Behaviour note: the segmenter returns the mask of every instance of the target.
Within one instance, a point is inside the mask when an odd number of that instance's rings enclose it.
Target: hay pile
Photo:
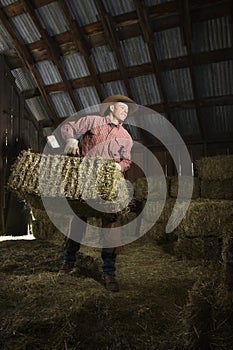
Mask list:
[[[165,231],[167,223],[172,211],[175,201],[174,199],[168,198],[165,202],[160,200],[148,202],[150,204],[146,206],[144,210],[140,225],[140,233],[144,231],[144,227],[147,227],[147,223],[154,223],[150,230],[146,233],[144,239],[150,242],[161,245],[173,242],[175,239],[174,233],[166,233]],[[163,210],[158,218],[158,213]]]
[[[150,177],[142,177],[137,179],[134,184],[134,193],[135,199],[139,201],[143,201],[147,199],[148,195],[148,185],[150,188],[150,200],[155,200],[162,199],[168,197],[169,193],[169,189],[170,179],[169,177],[166,178],[158,176],[156,177],[152,176]]]
[[[227,290],[223,275],[224,274],[220,265],[216,264],[212,266],[205,267],[205,271],[195,284],[189,293],[188,301],[186,305],[183,309],[180,315],[180,326],[182,330],[179,335],[183,339],[184,345],[183,349],[186,350],[207,349],[212,350],[231,350],[233,347],[233,336],[232,332],[233,326],[233,304],[232,293]]]
[[[0,335],[0,348],[8,350],[93,350],[97,349],[122,350],[150,350],[181,349],[182,339],[175,339],[177,319],[181,307],[185,305],[188,291],[192,286],[200,270],[196,263],[180,261],[163,252],[157,247],[136,242],[124,248],[117,260],[117,275],[121,288],[119,293],[107,293],[100,282],[101,260],[99,251],[82,247],[77,257],[77,264],[73,274],[59,276],[57,272],[62,262],[63,251],[53,244],[37,240],[32,241],[11,241],[1,243],[0,288],[0,316],[1,320]]]
[[[196,161],[198,176],[201,181],[201,197],[205,198],[214,199],[233,199],[233,158],[232,154],[227,156],[206,157]]]
[[[184,218],[176,231],[178,239],[175,245],[175,251],[178,256],[185,258],[208,259],[212,259],[217,260],[221,258],[222,242],[225,230],[232,230],[233,205],[233,201],[218,201],[199,199],[191,202]],[[177,209],[182,211],[182,207]]]
[[[172,177],[170,177],[170,191],[169,193],[170,197],[175,198],[177,198],[178,192],[178,177],[176,176]],[[193,177],[193,184],[192,199],[196,199],[200,197],[200,182],[198,178],[197,177]],[[187,187],[190,186],[190,178],[188,177],[182,176],[182,183],[184,187],[184,190],[179,194],[179,198],[187,198]]]

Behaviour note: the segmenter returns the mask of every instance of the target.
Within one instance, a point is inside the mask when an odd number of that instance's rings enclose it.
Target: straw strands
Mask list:
[[[102,200],[107,201],[106,206],[112,206],[116,211],[121,209],[127,204],[129,192],[123,174],[117,169],[113,160],[104,159],[99,157],[95,158],[90,158],[86,157],[82,159],[78,157],[72,157],[61,155],[49,155],[34,153],[30,151],[23,151],[16,161],[12,168],[8,183],[10,190],[14,191],[22,198],[29,195],[33,195],[47,197],[64,197],[73,201],[78,201],[80,206],[88,199],[102,202]]]

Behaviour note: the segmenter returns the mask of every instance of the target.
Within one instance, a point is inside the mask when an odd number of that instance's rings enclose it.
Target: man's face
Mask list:
[[[128,114],[128,108],[127,104],[120,102],[118,102],[111,106],[110,107],[110,108],[113,114],[114,118],[118,120],[119,123],[123,123],[126,118]]]

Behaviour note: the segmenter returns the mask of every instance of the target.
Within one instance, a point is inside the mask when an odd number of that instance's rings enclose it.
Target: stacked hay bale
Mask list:
[[[180,326],[181,332],[177,335],[183,339],[183,349],[186,350],[206,349],[225,350],[232,350],[233,346],[233,338],[232,334],[233,324],[233,306],[232,291],[228,293],[222,271],[222,267],[219,265],[213,264],[213,266],[209,265],[198,279],[189,293],[187,304],[183,308],[180,313]]]
[[[175,248],[176,254],[180,257],[199,259],[209,259],[217,260],[221,259],[222,251],[222,241],[225,240],[225,231],[232,234],[233,226],[233,166],[233,156],[218,156],[216,157],[206,157],[197,161],[198,180],[200,185],[200,198],[192,201],[184,218],[176,231],[178,238]]]
[[[177,228],[170,234],[165,234],[165,229],[169,218],[177,198],[179,182],[177,177],[166,178],[167,186],[167,192],[165,205],[163,198],[164,187],[160,186],[161,178],[144,178],[138,179],[135,183],[135,197],[144,206],[146,202],[148,194],[148,188],[147,179],[150,183],[150,197],[149,204],[143,212],[143,216],[140,225],[140,233],[148,222],[154,223],[151,229],[147,232],[146,236],[149,241],[161,244],[173,241],[173,246],[175,254],[180,258],[197,259],[210,259],[217,260],[221,259],[222,251],[222,241],[226,239],[226,231],[228,236],[232,235],[233,223],[232,217],[233,213],[233,156],[221,156],[216,157],[207,157],[197,161],[198,176],[193,178],[193,190],[190,204],[185,214],[184,210],[187,199],[186,189],[190,184],[190,178],[182,176],[183,191],[179,191],[179,200],[176,204],[176,218],[183,217],[183,219]],[[164,204],[163,210],[157,221],[156,219],[158,212]]]
[[[139,235],[143,234],[148,226],[148,224],[151,226],[150,230],[146,233],[144,239],[159,244],[167,243],[173,240],[173,235],[167,234],[165,232],[166,225],[172,211],[174,204],[175,200],[169,197],[170,178],[167,177],[166,179],[159,177],[149,177],[147,178],[138,178],[134,185],[135,199],[142,204],[143,213],[141,218],[139,231]],[[150,196],[148,201],[148,187],[150,187]],[[159,215],[160,211],[162,213]]]
[[[36,220],[32,223],[34,233],[37,238],[42,238],[55,237],[54,228],[44,210],[43,199],[49,200],[50,210],[59,217],[59,213],[65,221],[70,220],[70,213],[69,206],[80,216],[91,217],[114,216],[121,215],[128,210],[128,201],[129,191],[123,175],[116,167],[114,161],[101,158],[87,158],[71,157],[63,155],[49,155],[34,153],[29,150],[22,152],[13,165],[8,182],[9,189],[13,191],[31,207],[34,216]],[[57,198],[65,198],[69,204],[67,212],[64,212],[64,207],[59,205]],[[85,201],[90,201],[95,204],[101,204],[102,212],[95,209]],[[109,209],[114,212],[109,214]],[[46,229],[47,234],[43,233]]]

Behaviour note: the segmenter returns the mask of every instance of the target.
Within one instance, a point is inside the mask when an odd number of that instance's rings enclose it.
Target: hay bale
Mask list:
[[[178,177],[176,176],[172,177],[171,176],[170,185],[170,197],[175,198],[177,198],[178,190]],[[200,182],[198,178],[197,177],[193,177],[193,186],[192,199],[197,199],[199,196],[200,198]],[[188,177],[182,176],[182,182],[185,186],[183,187],[185,187],[184,191],[179,194],[180,198],[187,198],[187,186],[190,186],[190,178]]]
[[[60,232],[53,224],[50,220],[45,210],[36,209],[32,209],[32,213],[34,217],[36,219],[32,221],[31,226],[32,232],[36,239],[49,241],[56,244],[60,245],[64,242],[65,236],[65,235]],[[58,215],[57,219],[59,219],[63,221],[63,225],[65,225],[65,220],[68,226],[70,218],[68,217],[60,217],[60,215]]]
[[[183,340],[183,346],[184,350],[208,349],[223,350],[231,350],[233,347],[233,338],[232,334],[233,324],[233,311],[232,295],[227,292],[222,275],[222,271],[220,265],[215,265],[210,268],[204,273],[199,278],[189,293],[188,303],[183,308],[180,314],[180,324],[182,330],[179,335]]]
[[[226,225],[222,228],[222,258],[225,264],[233,264],[233,227],[232,223],[230,223]]]
[[[143,214],[143,218],[148,221],[151,222],[155,222],[155,220],[159,223],[167,223],[168,220],[171,214],[172,210],[174,206],[175,200],[173,199],[168,198],[165,202],[160,200],[157,200],[148,202],[148,204],[144,209]],[[163,208],[161,214],[157,220],[154,218],[158,217],[158,213],[162,210],[160,209]]]
[[[166,222],[156,222],[144,235],[144,240],[147,242],[154,243],[158,245],[169,243],[174,241],[176,237],[175,237],[174,233],[166,233],[165,230],[166,226]],[[140,229],[139,231],[141,235],[142,233],[147,226],[148,222],[148,221],[142,218],[140,225]]]
[[[191,201],[189,207],[187,211],[184,216],[183,210],[183,203],[177,203],[176,211],[175,220],[183,215],[183,219],[179,226],[179,237],[203,237],[212,236],[221,237],[222,233],[222,227],[226,224],[231,224],[233,215],[233,201],[221,200],[202,200],[195,200]]]
[[[183,259],[206,260],[210,260],[219,261],[221,258],[221,247],[222,249],[221,240],[217,237],[182,237],[178,237],[178,241],[174,243],[174,252],[177,257]]]
[[[201,180],[201,197],[205,198],[214,199],[224,199],[229,200],[233,199],[233,177],[232,179],[218,180],[213,181],[205,180]]]
[[[17,159],[12,168],[8,183],[9,189],[17,193],[20,198],[30,195],[54,198],[59,197],[64,197],[70,200],[79,202],[78,207],[82,206],[88,199],[98,202],[105,200],[103,207],[109,209],[110,206],[114,211],[121,210],[126,204],[129,197],[129,191],[123,175],[120,171],[116,169],[115,164],[113,160],[105,159],[99,157],[95,158],[90,158],[86,157],[82,159],[78,157],[72,157],[61,155],[49,155],[34,153],[27,151],[23,151]],[[91,216],[95,216],[93,212]]]
[[[160,177],[161,176],[156,177],[152,176],[154,177],[147,177],[138,178],[134,183],[134,195],[137,201],[142,201],[148,198],[148,186],[149,184],[151,190],[150,193],[150,200],[155,199],[155,200],[159,199],[163,199],[163,198],[168,196],[169,192],[169,190],[170,178],[166,177],[168,178]],[[166,181],[166,185],[164,189],[164,181]]]
[[[232,179],[233,177],[233,155],[222,155],[220,156],[204,157],[199,160],[196,161],[197,170],[198,174],[198,177],[204,180],[208,180],[212,181],[217,180],[223,180]]]

